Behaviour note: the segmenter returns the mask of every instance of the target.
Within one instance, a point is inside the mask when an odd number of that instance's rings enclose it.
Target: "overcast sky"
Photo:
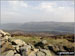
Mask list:
[[[74,1],[1,1],[1,22],[4,23],[22,23],[27,22],[42,21],[49,21],[64,22],[74,22]]]

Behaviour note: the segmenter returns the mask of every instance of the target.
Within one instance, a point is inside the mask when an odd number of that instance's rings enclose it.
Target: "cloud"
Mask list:
[[[43,2],[39,4],[40,5],[35,8],[35,9],[43,11],[46,16],[46,14],[50,16],[47,16],[52,19],[54,20],[52,21],[56,21],[67,22],[74,22],[74,8],[69,6],[59,6],[59,4],[55,2]],[[49,18],[49,20],[50,20],[50,19]]]
[[[8,4],[10,4],[6,6],[9,8],[4,7],[4,9],[2,6],[2,12],[1,10],[2,14],[1,12],[2,22],[5,23],[11,22],[9,23],[14,22],[19,22],[17,23],[21,22],[21,23],[33,21],[50,21],[65,22],[74,22],[74,8],[68,5],[71,3],[68,4],[67,2],[67,6],[63,5],[65,6],[61,6],[61,4],[65,3],[64,2],[60,3],[60,4],[60,6],[57,2],[43,2],[37,3],[39,2],[35,3],[38,5],[34,6],[34,3],[36,2],[31,3],[30,1],[30,4],[24,1],[8,1]]]
[[[51,8],[51,7],[56,5],[56,3],[51,3],[47,2],[47,3],[44,2],[40,4],[40,7],[43,8]]]
[[[46,9],[50,9],[51,10],[53,6],[56,6],[56,3],[50,3],[50,2],[42,2],[37,6],[34,9],[40,9],[41,10],[43,9],[44,10],[45,9],[46,10]],[[50,9],[51,8],[51,9]]]
[[[28,4],[23,1],[8,1],[9,5],[13,8],[11,9],[19,9],[23,7],[26,8],[28,7]]]

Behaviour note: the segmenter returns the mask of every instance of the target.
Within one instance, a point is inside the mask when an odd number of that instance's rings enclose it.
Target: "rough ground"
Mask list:
[[[67,35],[64,37],[65,36],[60,37],[62,36],[55,36],[55,38],[49,38],[45,37],[47,38],[38,37],[34,36],[36,37],[32,37],[26,36],[28,37],[22,36],[10,36],[12,35],[7,32],[3,32],[5,31],[0,30],[0,39],[1,45],[0,43],[1,48],[0,46],[1,51],[1,55],[6,56],[56,56],[59,50],[60,51],[66,51],[70,52],[68,51],[73,52],[74,51],[75,43],[74,43],[72,38],[74,37],[72,36]]]

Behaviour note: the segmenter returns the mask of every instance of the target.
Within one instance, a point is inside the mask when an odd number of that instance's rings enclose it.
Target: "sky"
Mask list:
[[[18,23],[33,22],[38,22],[41,21],[39,22],[48,21],[63,22],[74,22],[74,1],[66,1],[62,0],[64,1],[1,1],[1,23]]]

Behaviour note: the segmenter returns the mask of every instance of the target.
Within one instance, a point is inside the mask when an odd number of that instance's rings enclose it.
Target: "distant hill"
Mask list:
[[[29,22],[27,23],[22,24],[18,23],[14,23],[2,24],[0,27],[1,29],[8,30],[16,30],[29,31],[40,32],[38,31],[43,32],[49,32],[49,31],[57,33],[55,32],[65,32],[74,33],[74,22]]]

